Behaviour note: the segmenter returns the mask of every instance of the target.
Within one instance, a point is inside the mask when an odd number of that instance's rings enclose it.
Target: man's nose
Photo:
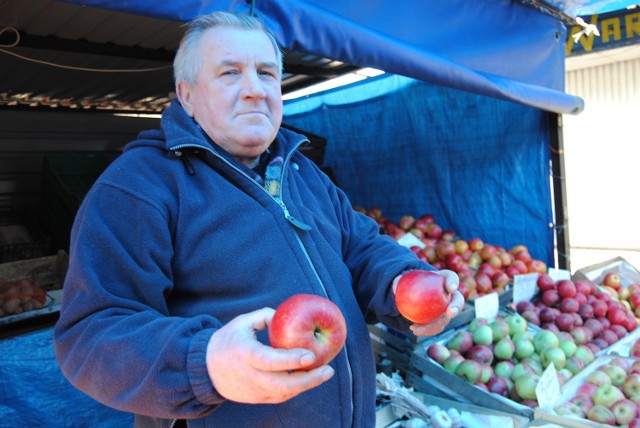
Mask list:
[[[259,74],[256,71],[251,73],[247,73],[243,76],[242,87],[243,95],[249,97],[258,98],[262,98],[266,97],[266,92],[262,81]]]

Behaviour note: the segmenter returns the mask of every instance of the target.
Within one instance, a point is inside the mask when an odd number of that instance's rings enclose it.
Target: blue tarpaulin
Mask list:
[[[564,93],[564,43],[566,35],[566,25],[556,18],[519,1],[501,0],[392,1],[294,0],[261,0],[256,2],[217,0],[194,2],[159,2],[144,0],[122,2],[110,0],[65,0],[74,3],[183,21],[214,10],[230,10],[248,13],[252,11],[273,28],[279,41],[285,48],[309,53],[364,67],[371,67],[444,86],[517,102],[560,113],[578,114],[584,107],[580,98]]]
[[[448,89],[401,76],[386,75],[342,88],[285,103],[285,124],[325,137],[327,141],[324,166],[331,169],[339,186],[348,194],[353,204],[367,208],[380,207],[384,215],[397,222],[402,215],[420,216],[429,212],[443,228],[452,230],[466,240],[479,236],[486,242],[509,248],[517,244],[526,244],[533,256],[544,261],[551,267],[554,263],[554,235],[549,163],[551,130],[547,114],[541,110],[515,103]]]
[[[106,407],[76,389],[64,378],[56,361],[53,348],[52,328],[48,328],[0,341],[0,426],[5,427],[87,428],[91,427],[110,428],[133,427],[133,415]]]

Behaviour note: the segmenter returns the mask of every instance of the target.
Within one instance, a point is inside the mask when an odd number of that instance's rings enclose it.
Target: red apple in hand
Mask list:
[[[446,289],[444,277],[434,272],[419,270],[414,270],[403,275],[398,282],[395,294],[395,302],[399,311],[404,317],[413,322],[419,324],[427,324],[434,321],[446,312],[448,306],[453,295]]]
[[[309,370],[326,364],[332,360],[341,350],[345,342],[347,333],[345,320],[339,308],[331,301],[318,295],[304,294],[296,294],[287,299],[277,307],[269,328],[269,340],[272,347],[285,349],[302,348],[310,350],[316,357],[316,362],[304,369]]]

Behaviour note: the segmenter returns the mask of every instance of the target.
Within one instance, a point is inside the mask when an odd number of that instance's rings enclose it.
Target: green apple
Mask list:
[[[481,345],[491,345],[493,342],[493,335],[491,327],[488,325],[483,325],[478,327],[473,331],[472,336],[474,344]]]
[[[482,375],[482,364],[474,360],[466,359],[457,366],[455,373],[456,375],[464,379],[470,383],[474,384],[480,380]]]
[[[451,354],[448,358],[444,360],[443,365],[444,368],[448,371],[455,374],[457,367],[466,359],[461,355],[457,353],[455,354]]]
[[[511,379],[515,381],[521,376],[526,375],[530,375],[537,374],[534,368],[526,364],[522,363],[517,363],[514,367],[511,374]]]
[[[636,373],[630,373],[627,377],[623,383],[622,387],[625,395],[630,398],[635,397],[640,397],[640,374]],[[638,400],[637,403],[640,403]]]
[[[495,364],[494,368],[494,372],[496,376],[504,378],[510,378],[515,365],[512,361],[509,360],[505,361],[500,361]]]
[[[534,345],[535,349],[538,354],[542,354],[545,349],[551,348],[558,347],[559,343],[558,337],[553,331],[544,329],[535,333],[534,338]]]
[[[528,326],[527,322],[525,318],[518,314],[509,314],[505,319],[505,320],[509,326],[510,335],[512,336],[517,333],[526,331]]]
[[[492,330],[493,336],[493,341],[496,342],[510,335],[510,329],[508,323],[502,317],[497,317],[489,324]]]
[[[494,370],[492,366],[487,364],[482,364],[482,370],[481,374],[480,383],[486,384],[489,380],[490,378],[494,376]]]
[[[587,346],[585,345],[577,345],[577,347],[574,356],[575,356],[580,359],[585,363],[585,367],[589,365],[590,363],[594,361],[595,357],[592,350]]]
[[[556,370],[560,370],[564,368],[566,364],[566,356],[563,350],[559,346],[547,348],[542,351],[542,359],[543,365],[546,369],[552,362]]]
[[[611,364],[607,364],[598,368],[598,370],[602,371],[608,375],[611,380],[611,383],[616,386],[621,386],[625,379],[627,374],[625,370],[621,367],[617,365]]]
[[[537,398],[535,390],[540,380],[540,376],[536,374],[524,374],[515,379],[514,384],[518,396],[524,400],[536,400]]]
[[[537,358],[533,358],[533,356],[520,360],[520,363],[526,365],[530,367],[534,370],[534,372],[538,374],[542,374],[544,368],[541,360]]]
[[[484,325],[488,325],[490,324],[490,320],[486,318],[478,317],[476,317],[471,320],[468,326],[468,330],[472,333],[476,330],[476,328]]]
[[[574,356],[570,357],[566,359],[565,369],[567,369],[572,375],[576,375],[579,372],[583,370],[585,366],[584,365],[583,361]]]
[[[606,384],[612,384],[611,378],[603,371],[599,370],[595,370],[587,374],[585,378],[585,382],[591,384],[598,386]]]
[[[587,419],[591,421],[597,422],[601,424],[612,425],[616,425],[615,415],[613,413],[608,407],[598,404],[594,404],[594,406],[589,409],[587,415]]]
[[[530,331],[526,330],[524,331],[519,331],[512,335],[511,336],[512,340],[515,342],[519,340],[528,340],[532,342],[533,342],[533,335]]]
[[[514,353],[515,357],[520,360],[529,357],[533,355],[535,351],[535,348],[532,340],[521,339],[519,340],[514,340],[514,346],[515,348]]]
[[[560,349],[562,349],[565,354],[566,357],[569,358],[574,356],[577,348],[577,346],[573,339],[569,339],[565,340],[560,340],[559,345]]]
[[[467,330],[460,330],[447,342],[446,346],[451,350],[455,350],[463,354],[469,349],[473,346],[473,338],[471,332]]]
[[[495,343],[493,350],[494,356],[499,360],[510,360],[513,356],[515,352],[515,345],[512,340],[508,337],[503,337]]]
[[[611,384],[604,384],[599,386],[596,390],[593,395],[593,399],[594,405],[601,405],[605,407],[610,409],[614,403],[624,398],[625,398],[624,393],[617,387]]]

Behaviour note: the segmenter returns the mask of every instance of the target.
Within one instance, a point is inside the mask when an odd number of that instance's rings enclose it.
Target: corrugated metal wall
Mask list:
[[[572,69],[566,73],[566,91],[582,97],[585,101],[585,111],[578,116],[563,116],[563,133],[565,153],[566,178],[572,270],[621,256],[640,269],[640,230],[638,224],[636,207],[638,198],[637,188],[640,182],[640,50],[636,46],[632,54],[621,60],[616,58],[610,50],[599,54],[598,64]]]
[[[587,108],[613,102],[620,108],[624,108],[633,106],[637,107],[640,94],[640,58],[615,62],[608,64],[569,71],[566,76],[566,91],[573,94],[579,95],[586,99]]]

